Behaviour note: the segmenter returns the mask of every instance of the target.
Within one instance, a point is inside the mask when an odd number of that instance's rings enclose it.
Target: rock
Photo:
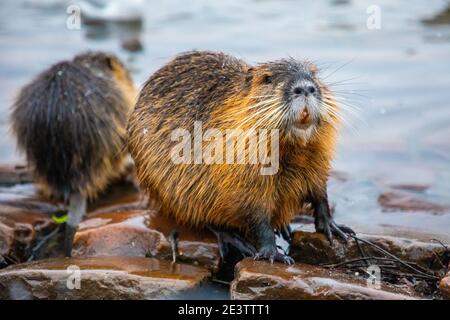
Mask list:
[[[351,276],[335,270],[331,271],[321,267],[304,264],[297,264],[290,266],[277,263],[273,264],[263,261],[258,261],[248,258],[241,261],[236,267],[236,275],[230,289],[232,299],[254,300],[259,299],[309,299],[332,300],[345,299],[352,300],[356,299],[397,300],[416,299],[420,298],[410,288],[383,284],[380,289],[368,285],[366,280],[361,277]]]
[[[184,262],[188,262],[204,266],[211,270],[216,271],[219,265],[220,259],[216,237],[209,232],[178,226],[170,219],[162,216],[153,210],[133,210],[124,212],[103,212],[90,214],[88,218],[81,223],[78,231],[75,236],[73,256],[81,257],[104,256],[149,256],[161,259],[172,259],[172,255],[169,238],[171,231],[177,229],[179,236],[179,259]]]
[[[62,232],[50,238],[40,247],[39,251],[33,250],[43,238],[50,234],[57,226],[51,218],[52,214],[65,209],[63,203],[46,199],[39,194],[33,184],[19,184],[0,188],[0,255],[10,257],[15,261],[27,261],[30,257],[37,258],[44,258],[52,256],[62,256]],[[89,204],[88,214],[98,214],[104,212],[113,212],[123,210],[131,210],[146,207],[147,202],[132,183],[125,183],[121,182],[113,185],[93,203]]]
[[[450,208],[446,206],[430,202],[426,200],[420,198],[416,195],[412,193],[405,192],[399,191],[389,191],[381,194],[378,199],[379,204],[386,210],[394,210],[414,212],[425,212],[435,214],[442,214],[450,212]]]
[[[199,267],[183,264],[172,264],[166,261],[140,257],[98,257],[94,258],[64,258],[44,260],[11,266],[0,271],[0,299],[154,299],[173,298],[187,290],[196,288],[208,277],[209,273],[206,269]]]
[[[32,182],[33,180],[30,173],[27,168],[23,165],[0,165],[0,185],[10,185],[24,183]]]
[[[139,37],[135,36],[136,37],[130,37],[123,40],[121,44],[121,47],[126,50],[132,52],[138,52],[143,50],[143,46],[141,41],[140,41]]]
[[[24,208],[9,206],[0,204],[0,255],[4,256],[8,255],[19,261],[26,261],[32,253],[34,246],[44,237],[54,230],[57,226],[52,220],[49,215],[41,210],[37,210],[36,207]]]
[[[350,175],[346,172],[342,171],[332,170],[330,174],[330,179],[332,179],[338,182],[342,182],[341,183],[349,181],[350,177]]]
[[[292,241],[290,251],[291,256],[298,262],[313,264],[332,264],[362,257],[355,241],[351,239],[347,244],[335,239],[332,247],[323,234],[300,231],[295,231],[292,237]],[[441,271],[442,267],[435,255],[442,257],[445,255],[446,249],[441,245],[435,242],[426,242],[417,240],[381,235],[376,235],[358,234],[359,238],[372,242],[387,251],[395,255],[402,260],[415,263],[424,268],[434,271]],[[360,244],[366,255],[376,256],[378,257],[383,256],[380,252],[369,246],[361,242]]]
[[[450,272],[449,272],[446,277],[445,277],[440,281],[439,288],[444,298],[450,300]]]
[[[131,181],[121,181],[112,185],[94,202],[89,204],[88,209],[88,215],[93,214],[111,212],[127,211],[147,208],[148,204],[148,199]]]
[[[402,190],[417,192],[424,192],[436,183],[435,174],[433,170],[424,166],[415,166],[403,164],[401,165],[397,165],[389,164],[390,171],[378,173],[374,180],[382,187],[387,187]]]

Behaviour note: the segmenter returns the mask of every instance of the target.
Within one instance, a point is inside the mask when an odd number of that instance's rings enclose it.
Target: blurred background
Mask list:
[[[436,237],[449,242],[450,215],[450,3],[444,0],[414,1],[376,1],[327,0],[319,1],[275,0],[239,0],[223,1],[201,0],[140,0],[124,1],[2,0],[0,4],[0,164],[23,163],[8,132],[8,112],[18,90],[38,73],[58,61],[69,58],[83,50],[103,50],[115,53],[123,59],[132,72],[138,87],[157,69],[179,52],[195,49],[220,50],[254,63],[290,56],[315,61],[322,70],[322,76],[348,110],[346,117],[349,123],[343,128],[330,185],[330,198],[335,207],[337,219],[359,231],[417,235],[424,238]],[[77,9],[81,9],[81,24],[77,26]],[[379,20],[373,24],[374,13]]]

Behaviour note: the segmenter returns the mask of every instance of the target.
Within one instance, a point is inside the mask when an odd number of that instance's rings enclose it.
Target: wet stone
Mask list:
[[[87,211],[88,211],[88,216],[92,214],[125,211],[143,209],[147,208],[148,202],[148,198],[137,189],[133,182],[125,180],[118,183],[113,184],[98,197],[95,202],[89,203]]]
[[[38,254],[34,250],[39,241],[56,229],[57,225],[53,222],[48,213],[36,207],[36,203],[28,208],[26,207],[17,207],[0,204],[0,256],[9,256],[18,261],[25,261],[33,254]]]
[[[296,299],[338,300],[342,299],[385,300],[421,299],[410,288],[403,286],[397,286],[382,284],[379,288],[367,284],[367,280],[361,277],[347,275],[341,272],[310,265],[297,263],[291,267],[278,263],[273,264],[263,261],[256,261],[248,258],[241,261],[236,267],[235,279],[231,285],[231,298],[249,300],[272,299]]]
[[[109,212],[93,213],[81,223],[75,237],[72,255],[79,257],[106,256],[145,256],[156,257],[160,259],[172,260],[172,253],[169,237],[172,231],[176,229],[179,235],[178,247],[179,251],[179,261],[202,265],[213,271],[217,271],[220,260],[216,237],[209,232],[201,230],[196,230],[176,225],[175,222],[153,210],[132,210],[123,212]]]
[[[332,247],[323,234],[301,231],[294,231],[290,251],[291,256],[297,261],[312,264],[333,264],[351,260],[361,258],[360,250],[355,240],[349,239],[347,244],[335,239]],[[369,241],[405,261],[415,263],[421,267],[437,273],[442,272],[442,262],[436,257],[445,257],[446,253],[446,249],[441,244],[431,241],[427,242],[411,239],[381,235],[376,235],[358,234],[357,236],[364,240]],[[360,242],[366,256],[378,257],[383,256],[380,252],[372,247]]]
[[[140,41],[139,37],[135,36],[134,37],[130,37],[125,39],[121,42],[121,47],[126,50],[130,52],[139,52],[143,50],[143,46],[141,41]]]
[[[208,278],[209,273],[205,268],[183,264],[172,264],[167,261],[141,257],[96,257],[94,258],[63,258],[44,260],[16,265],[0,270],[0,299],[158,299],[175,298],[180,294],[197,287]]]
[[[26,166],[22,165],[0,165],[0,185],[11,185],[15,184],[28,183],[33,181],[30,173]]]
[[[22,262],[34,259],[63,256],[62,250],[63,228],[56,230],[57,226],[50,217],[55,213],[64,211],[65,207],[62,202],[48,199],[41,196],[33,184],[25,183],[8,186],[0,186],[0,256],[10,262]],[[93,203],[89,204],[87,215],[128,210],[134,210],[147,207],[147,200],[139,192],[133,184],[127,181],[113,185]],[[0,267],[5,266],[1,262]]]
[[[442,295],[445,299],[450,300],[450,262],[447,269],[448,271],[448,272],[446,276],[442,279],[441,280],[439,284],[439,288]]]
[[[401,191],[389,191],[381,194],[378,199],[378,202],[384,210],[389,211],[396,211],[419,212],[424,212],[438,215],[441,214],[450,213],[450,208],[446,206],[434,203],[426,200],[413,193],[409,192]]]
[[[375,179],[381,187],[386,187],[400,190],[416,192],[424,192],[436,183],[435,174],[432,169],[422,166],[414,166],[405,164],[397,165],[390,164],[390,170],[384,173],[379,173]],[[391,173],[395,172],[395,174]]]

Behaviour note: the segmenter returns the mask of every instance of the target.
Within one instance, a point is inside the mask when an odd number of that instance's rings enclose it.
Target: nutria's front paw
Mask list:
[[[254,256],[254,260],[268,260],[272,263],[276,262],[275,261],[284,263],[288,265],[290,265],[294,264],[294,260],[289,256],[279,252],[277,248],[274,246],[265,246],[267,247],[262,247]]]
[[[316,221],[316,231],[325,235],[330,243],[332,245],[333,235],[341,239],[347,244],[347,235],[355,235],[355,232],[350,228],[344,225],[339,225],[330,217],[322,220]]]

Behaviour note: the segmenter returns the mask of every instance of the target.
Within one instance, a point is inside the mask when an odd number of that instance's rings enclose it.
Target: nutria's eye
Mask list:
[[[272,83],[272,79],[273,80],[271,76],[269,75],[265,75],[264,78],[264,83],[268,84]]]

